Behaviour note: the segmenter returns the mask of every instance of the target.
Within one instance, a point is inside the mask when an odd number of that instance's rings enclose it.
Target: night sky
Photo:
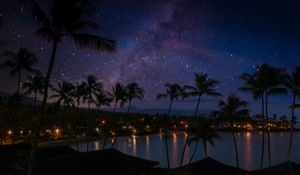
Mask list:
[[[74,83],[82,80],[89,74],[95,75],[105,86],[106,90],[111,90],[111,86],[118,82],[127,83],[133,81],[137,82],[146,90],[146,97],[143,102],[135,101],[133,105],[141,109],[158,108],[166,109],[167,101],[155,101],[156,94],[165,91],[163,85],[167,82],[185,84],[193,83],[194,72],[203,72],[208,73],[210,78],[218,79],[222,83],[216,88],[225,96],[232,92],[236,92],[240,96],[248,100],[253,114],[259,112],[260,103],[252,100],[250,96],[235,91],[244,84],[239,78],[242,72],[253,72],[256,65],[264,62],[289,69],[300,63],[300,1],[294,0],[178,0],[103,0],[95,14],[94,19],[101,25],[101,30],[97,34],[115,39],[118,43],[117,53],[101,53],[88,49],[82,50],[77,47],[68,38],[59,44],[56,62],[51,82],[66,80]],[[0,15],[3,21],[0,36],[4,41],[1,46],[1,52],[8,50],[16,51],[20,47],[26,47],[33,51],[40,58],[37,67],[45,72],[51,52],[51,44],[37,38],[34,34],[36,27],[34,22],[30,17],[29,10],[13,0],[0,0]],[[280,115],[285,114],[289,115],[288,105],[291,100],[290,96],[282,96],[270,97],[270,113]],[[6,70],[0,72],[0,91],[13,92],[16,87],[16,79],[11,78]],[[200,107],[200,111],[205,112],[216,109],[218,99],[204,98]],[[175,109],[193,110],[196,104],[194,99],[189,99],[183,103],[179,102],[175,105]],[[1,63],[5,58],[1,55],[0,59]],[[27,80],[24,75],[23,81]]]

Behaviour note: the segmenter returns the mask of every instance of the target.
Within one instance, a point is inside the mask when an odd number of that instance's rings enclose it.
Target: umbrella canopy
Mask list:
[[[224,164],[211,158],[206,158],[201,160],[185,166],[171,170],[171,174],[174,175],[246,175],[247,173],[247,171],[246,170],[238,169],[234,167],[227,165]]]
[[[70,174],[83,175],[108,174],[136,175],[141,174],[150,170],[159,163],[157,162],[147,160],[124,154],[114,149],[106,149],[106,150],[78,153],[73,153],[51,156],[42,158],[42,157],[35,161],[34,166],[34,174],[37,175],[43,174],[44,175],[66,175]]]

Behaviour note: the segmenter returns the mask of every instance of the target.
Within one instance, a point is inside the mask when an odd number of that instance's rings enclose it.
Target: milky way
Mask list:
[[[140,108],[164,108],[165,102],[157,102],[154,97],[158,93],[164,91],[163,85],[167,82],[185,84],[193,84],[193,72],[207,72],[211,78],[220,80],[221,84],[216,89],[226,96],[242,85],[242,81],[238,78],[241,73],[254,71],[255,65],[265,62],[289,69],[296,64],[300,63],[299,41],[300,37],[300,3],[292,0],[287,1],[273,0],[248,0],[244,1],[232,0],[188,0],[184,1],[158,0],[133,0],[129,1],[119,0],[103,0],[99,6],[99,10],[95,12],[94,18],[101,26],[101,31],[95,32],[102,36],[108,36],[118,41],[118,48],[116,53],[101,53],[90,50],[79,50],[70,40],[66,39],[59,45],[52,81],[61,81],[62,79],[74,82],[82,81],[87,75],[92,74],[97,76],[99,80],[103,82],[108,91],[117,82],[127,83],[133,81],[138,82],[146,91],[146,99],[142,102],[137,101],[134,105]],[[20,47],[26,47],[35,52],[40,61],[38,67],[45,72],[51,50],[51,45],[34,37],[35,26],[26,7],[9,0],[1,0],[0,5],[0,12],[3,22],[0,35],[4,42],[1,46],[1,50],[16,50]],[[280,96],[271,99],[271,113],[288,114],[287,107],[277,108],[289,104],[290,97]],[[9,76],[7,72],[1,71],[0,76],[5,80],[0,83],[1,91],[14,91],[16,82]],[[216,107],[217,101],[209,98],[205,98],[200,110],[207,111]],[[186,102],[175,104],[176,108],[192,110],[194,106],[194,99]],[[252,101],[250,96],[235,92],[250,101],[254,114],[258,109],[259,105]],[[1,62],[5,57],[1,57]],[[23,77],[24,82],[27,77]]]

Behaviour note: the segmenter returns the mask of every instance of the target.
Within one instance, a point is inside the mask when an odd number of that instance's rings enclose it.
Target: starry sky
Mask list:
[[[253,72],[256,65],[265,62],[275,66],[290,69],[300,63],[300,1],[292,0],[195,0],[102,0],[93,18],[102,28],[97,34],[115,39],[118,44],[117,53],[101,53],[87,49],[81,50],[68,39],[64,39],[59,45],[52,79],[53,83],[63,80],[67,80],[74,83],[83,80],[90,74],[95,75],[104,85],[107,91],[111,91],[111,86],[118,82],[126,83],[134,81],[138,82],[146,91],[145,98],[142,102],[134,101],[134,106],[141,109],[166,109],[167,101],[155,101],[156,94],[165,91],[163,85],[167,82],[183,84],[193,84],[194,72],[203,72],[208,73],[209,77],[221,81],[220,85],[215,88],[225,96],[233,92],[249,101],[252,114],[259,113],[260,103],[252,100],[251,96],[235,91],[244,84],[239,78],[242,72]],[[35,52],[39,60],[38,68],[45,72],[51,52],[51,44],[37,38],[34,34],[36,27],[34,22],[30,17],[28,9],[13,0],[0,0],[0,16],[2,20],[2,25],[0,31],[0,39],[4,40],[0,47],[1,51],[8,50],[16,51],[20,47],[26,47]],[[270,112],[279,115],[289,115],[288,105],[291,100],[290,96],[281,96],[270,97]],[[16,79],[11,78],[7,71],[0,71],[0,91],[11,92],[16,89]],[[204,98],[200,106],[200,112],[206,112],[216,109],[219,98]],[[190,99],[176,103],[174,107],[178,110],[191,112],[195,107],[195,99]],[[1,63],[5,58],[1,55],[0,59]],[[24,75],[23,81],[27,80]]]

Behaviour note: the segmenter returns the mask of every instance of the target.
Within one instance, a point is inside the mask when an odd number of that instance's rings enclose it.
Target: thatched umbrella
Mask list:
[[[296,163],[292,162],[288,161],[290,162],[286,162],[270,167],[271,168],[266,168],[258,170],[251,171],[249,174],[250,175],[300,175],[300,165]]]
[[[238,169],[234,167],[227,165],[224,164],[209,157],[204,159],[203,159],[188,165],[178,168],[171,170],[171,174],[174,175],[246,175],[247,173],[247,171],[246,170]]]
[[[39,160],[35,161],[34,172],[35,175],[41,175],[39,174],[48,175],[66,175],[70,174],[83,175],[91,175],[100,174],[107,175],[111,174],[134,175],[139,175],[150,170],[159,163],[151,161],[124,154],[114,149],[107,149],[107,150],[79,153],[74,153],[66,154],[51,156],[43,158],[39,158]]]

